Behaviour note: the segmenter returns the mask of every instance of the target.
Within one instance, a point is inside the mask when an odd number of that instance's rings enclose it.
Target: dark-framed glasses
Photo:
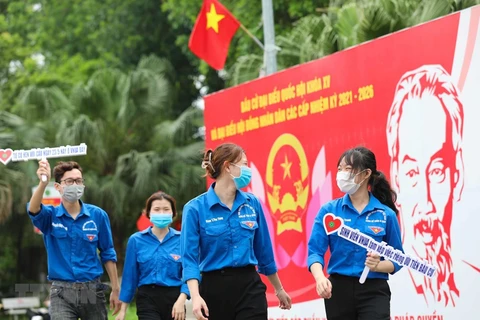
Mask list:
[[[78,185],[83,185],[85,181],[85,179],[81,178],[74,179],[72,178],[68,178],[60,181],[65,183],[65,185],[73,185],[75,182]]]

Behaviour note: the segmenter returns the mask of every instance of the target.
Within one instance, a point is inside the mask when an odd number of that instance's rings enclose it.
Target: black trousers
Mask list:
[[[364,284],[359,284],[359,278],[343,276],[338,274],[334,274],[329,277],[332,285],[332,298],[324,300],[327,318],[329,320],[390,320],[390,303],[391,293],[387,280],[379,279],[367,279]]]
[[[209,320],[267,320],[268,316],[267,311],[266,286],[262,281],[254,266],[248,266],[240,268],[227,268],[211,272],[203,273],[200,288],[200,293],[206,303],[209,310]]]
[[[166,287],[154,285],[146,285],[144,286],[140,286],[137,293],[136,303],[137,309],[137,315],[139,320],[172,320],[172,310],[174,305],[180,294],[180,287]]]

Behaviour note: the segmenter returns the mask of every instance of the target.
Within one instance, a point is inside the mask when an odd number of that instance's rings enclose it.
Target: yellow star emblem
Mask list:
[[[217,33],[219,32],[219,22],[225,18],[225,16],[223,15],[217,14],[216,9],[213,3],[212,3],[210,8],[210,12],[207,12],[207,31],[210,27],[211,28]]]
[[[291,178],[291,174],[290,171],[292,164],[292,162],[289,162],[286,154],[285,156],[285,162],[281,164],[281,166],[284,170],[284,172],[283,179],[284,179],[288,176],[290,178]]]

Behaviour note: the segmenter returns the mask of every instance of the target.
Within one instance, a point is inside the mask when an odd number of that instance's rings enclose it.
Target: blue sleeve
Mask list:
[[[52,219],[52,215],[54,214],[55,209],[53,206],[49,205],[45,205],[41,204],[40,207],[40,211],[34,215],[33,213],[29,211],[30,206],[29,208],[30,203],[27,203],[27,211],[30,218],[34,226],[38,228],[43,234],[48,234],[51,230]]]
[[[386,234],[385,232],[384,240],[387,244],[396,249],[404,253],[401,237],[400,229],[398,219],[393,211],[387,217]],[[394,271],[390,274],[394,274],[400,270],[402,266],[391,260],[394,266]]]
[[[100,251],[100,257],[103,264],[109,261],[117,262],[117,258],[116,253],[114,248],[112,235],[110,223],[108,216],[106,212],[102,210],[101,213],[101,224],[100,222],[101,227],[99,231],[98,237],[99,237],[98,247]]]
[[[274,257],[274,254],[268,227],[263,211],[258,199],[254,198],[255,200],[255,205],[257,213],[257,219],[258,227],[255,233],[253,243],[253,247],[255,255],[258,261],[258,272],[267,276],[273,274],[277,272],[277,268]]]
[[[127,244],[126,254],[124,264],[119,300],[126,303],[130,303],[132,301],[135,294],[139,279],[139,270],[137,262],[136,246],[134,237],[131,236]]]
[[[187,295],[187,299],[190,299],[190,293],[188,287],[188,286],[185,282],[181,285],[181,289],[180,292],[185,294]]]
[[[183,281],[186,282],[191,279],[197,279],[200,283],[199,254],[199,248],[200,236],[198,212],[191,203],[187,203],[184,207],[182,219],[182,231],[180,237],[180,241],[182,256],[183,277]]]
[[[325,264],[324,256],[328,248],[329,240],[324,228],[323,219],[327,211],[324,206],[322,206],[314,221],[310,238],[308,242],[308,251],[307,264],[309,271],[312,264],[316,263],[320,263],[324,268]]]

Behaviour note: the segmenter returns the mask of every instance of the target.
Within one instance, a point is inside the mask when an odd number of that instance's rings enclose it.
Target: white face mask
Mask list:
[[[80,199],[83,195],[85,186],[83,185],[79,185],[73,184],[75,185],[64,186],[63,189],[63,196],[62,194],[63,199],[67,201],[67,202],[74,203]]]
[[[354,175],[350,172],[342,171],[338,172],[337,171],[336,182],[337,180],[337,185],[341,191],[350,195],[355,193],[360,187],[364,180],[358,184],[356,183],[355,182],[355,177],[363,171],[360,172]]]

